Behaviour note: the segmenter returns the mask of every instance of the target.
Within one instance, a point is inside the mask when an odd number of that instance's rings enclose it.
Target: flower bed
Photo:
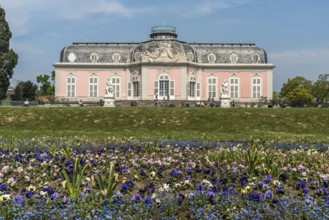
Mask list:
[[[253,139],[247,142],[217,142],[208,143],[184,141],[131,141],[119,142],[115,140],[87,140],[77,139],[0,140],[0,217],[12,219],[165,219],[289,219],[329,219],[329,153],[327,145],[301,145],[286,148],[284,144],[276,144],[261,140]]]

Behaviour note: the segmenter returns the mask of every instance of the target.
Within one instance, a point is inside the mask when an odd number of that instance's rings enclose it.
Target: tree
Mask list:
[[[37,77],[37,83],[39,83],[41,84],[40,89],[40,95],[43,96],[54,96],[54,77],[55,73],[56,72],[52,71],[51,76],[43,74],[38,76]],[[51,80],[52,82],[48,81]]]
[[[296,88],[287,94],[287,96],[286,96],[290,103],[292,107],[302,107],[310,103],[311,103],[313,96],[310,90],[307,89],[303,87],[296,87]]]
[[[38,86],[29,80],[27,81],[22,81],[18,83],[14,90],[13,100],[24,100],[28,99],[28,100],[32,101],[36,100],[36,93],[38,89]]]
[[[320,74],[317,81],[313,84],[313,94],[316,99],[317,104],[322,104],[323,102],[327,102],[329,98],[329,74]]]
[[[12,35],[11,30],[10,32],[9,26],[5,18],[5,13],[4,9],[0,7],[0,100],[1,100],[6,97],[6,92],[10,84],[10,79],[12,78],[13,74],[13,70],[17,64],[18,56],[12,49],[9,49],[9,42]]]
[[[305,106],[303,105],[308,104],[312,101],[313,96],[312,93],[313,89],[313,85],[312,81],[300,76],[290,79],[288,79],[288,82],[283,84],[283,87],[281,88],[280,95],[282,98],[293,106]]]

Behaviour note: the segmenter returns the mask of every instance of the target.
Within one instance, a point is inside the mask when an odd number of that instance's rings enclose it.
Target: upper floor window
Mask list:
[[[208,59],[209,63],[215,63],[216,59],[216,55],[213,53],[211,53],[208,55]]]
[[[230,57],[230,62],[234,64],[237,63],[238,59],[238,55],[234,53],[232,53]]]
[[[96,63],[98,60],[98,54],[96,53],[92,53],[90,56],[90,58],[91,62]]]
[[[258,53],[254,53],[252,56],[252,62],[255,63],[259,63],[260,61],[260,55]]]
[[[112,55],[112,59],[114,63],[119,63],[121,59],[121,57],[119,53],[115,53]]]

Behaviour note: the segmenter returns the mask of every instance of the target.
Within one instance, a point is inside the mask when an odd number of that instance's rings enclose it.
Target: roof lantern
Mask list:
[[[167,26],[163,25],[161,26],[155,26],[151,28],[151,32],[150,37],[153,39],[176,39],[177,37],[176,27],[171,26]]]

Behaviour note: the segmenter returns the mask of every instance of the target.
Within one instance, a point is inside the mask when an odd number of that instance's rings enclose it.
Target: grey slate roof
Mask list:
[[[65,47],[61,52],[60,58],[60,62],[83,63],[90,63],[94,62],[101,63],[123,63],[146,62],[151,62],[157,59],[162,54],[166,54],[172,59],[178,62],[191,62],[207,64],[207,63],[220,64],[236,63],[240,64],[263,63],[261,64],[268,63],[266,51],[252,43],[189,43],[173,38],[172,32],[169,38],[161,37],[161,33],[156,32],[156,36],[148,41],[138,43],[134,42],[128,42],[118,43],[114,42],[100,43],[88,43],[78,42]],[[96,60],[92,61],[91,56],[93,53]],[[165,36],[167,33],[163,33]]]

